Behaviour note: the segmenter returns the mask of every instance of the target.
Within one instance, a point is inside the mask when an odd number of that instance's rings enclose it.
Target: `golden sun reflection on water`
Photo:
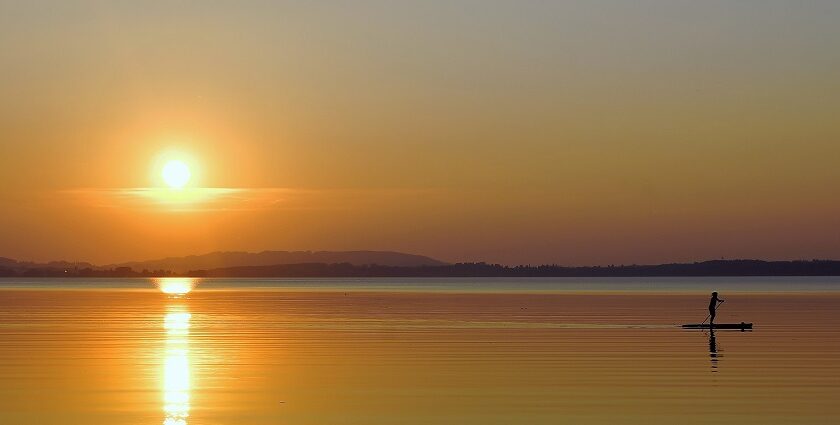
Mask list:
[[[180,296],[185,295],[193,290],[197,283],[197,280],[192,278],[158,278],[155,282],[161,292],[169,295]]]
[[[187,425],[186,419],[189,415],[191,382],[190,377],[189,332],[191,315],[184,307],[178,306],[166,314],[164,320],[164,328],[166,332],[166,343],[163,376],[163,397],[164,425]]]

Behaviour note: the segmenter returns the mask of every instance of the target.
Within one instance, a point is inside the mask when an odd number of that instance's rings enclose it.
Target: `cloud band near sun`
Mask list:
[[[238,211],[256,211],[273,209],[296,210],[346,210],[362,206],[393,205],[406,202],[410,200],[432,202],[443,194],[441,190],[433,189],[394,188],[388,189],[340,189],[336,188],[318,189],[284,188],[185,188],[179,189],[148,187],[131,188],[84,188],[61,191],[66,196],[89,207],[110,208],[167,212]]]
[[[90,206],[107,208],[152,209],[163,211],[213,211],[259,210],[277,207],[309,191],[281,188],[184,188],[180,189],[145,187],[136,188],[120,188],[106,189],[86,188],[62,191],[66,194]]]

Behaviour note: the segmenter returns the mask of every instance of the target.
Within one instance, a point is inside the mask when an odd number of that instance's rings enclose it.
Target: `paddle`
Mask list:
[[[717,309],[723,302],[722,300],[721,300],[719,300],[715,307],[715,312]],[[708,314],[701,324],[703,324],[710,318],[711,314]]]

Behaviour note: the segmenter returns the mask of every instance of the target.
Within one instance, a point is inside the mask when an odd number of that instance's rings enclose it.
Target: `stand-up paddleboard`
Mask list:
[[[743,322],[739,323],[723,323],[711,325],[707,323],[695,324],[685,324],[681,325],[682,328],[691,329],[733,329],[744,330],[753,328],[753,323],[748,323]]]

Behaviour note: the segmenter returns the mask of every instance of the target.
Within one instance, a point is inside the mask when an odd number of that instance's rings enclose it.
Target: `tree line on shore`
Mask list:
[[[20,268],[0,267],[0,277],[76,277],[81,278],[114,277],[122,278],[137,277],[352,277],[617,277],[696,276],[840,276],[840,261],[826,260],[793,261],[731,260],[714,260],[704,262],[651,265],[619,265],[571,267],[556,265],[527,265],[511,266],[483,263],[461,263],[441,265],[409,266],[356,265],[348,263],[316,263],[282,264],[267,266],[246,266],[218,268],[177,273],[167,270],[134,270],[129,267],[118,267],[109,269],[45,267]]]

